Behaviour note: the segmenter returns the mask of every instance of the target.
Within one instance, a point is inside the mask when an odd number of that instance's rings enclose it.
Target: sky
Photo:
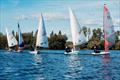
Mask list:
[[[71,7],[76,16],[81,27],[84,26],[90,27],[91,29],[101,27],[99,28],[103,28],[103,7],[104,4],[107,4],[108,7],[116,30],[120,30],[120,0],[0,0],[0,32],[5,33],[5,28],[7,28],[10,30],[18,31],[17,30],[17,23],[19,22],[21,29],[22,32],[27,32],[36,31],[38,27],[38,18],[41,13],[42,13],[45,21],[45,25],[48,37],[52,30],[57,33],[60,29],[62,32],[62,33],[67,35],[70,40],[71,38],[70,22],[69,17],[69,12],[68,8]]]

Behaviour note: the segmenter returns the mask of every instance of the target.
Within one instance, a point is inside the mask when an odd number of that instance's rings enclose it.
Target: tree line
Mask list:
[[[68,39],[68,37],[60,31],[58,33],[54,33],[54,32],[53,30],[50,34],[50,36],[48,38],[49,45],[49,49],[53,49],[64,50],[66,45],[67,46],[68,46],[72,48],[72,44],[73,45],[71,41],[67,41]],[[94,44],[96,44],[99,48],[99,49],[103,50],[104,48],[104,38],[101,38],[103,32],[102,31],[99,27],[98,29],[94,29],[92,30],[93,34],[92,38],[88,41],[88,43],[81,45],[79,45],[79,48],[82,49],[93,49]],[[28,49],[32,50],[35,45],[36,41],[37,30],[34,35],[33,30],[32,32],[24,33],[22,33],[24,41],[25,47],[24,45],[24,49]],[[0,33],[0,49],[6,49],[8,48],[7,39],[6,35],[2,33]],[[116,40],[115,45],[113,45],[110,49],[120,50],[120,41],[118,37],[120,36],[120,31],[118,31],[114,34],[116,34]],[[88,27],[83,27],[83,32],[84,30],[85,35],[87,35],[87,30],[90,30],[86,28]],[[12,32],[13,34],[16,38],[18,41],[18,35],[16,31],[16,34],[13,30]]]

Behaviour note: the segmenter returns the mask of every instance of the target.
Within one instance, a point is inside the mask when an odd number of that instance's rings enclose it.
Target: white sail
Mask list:
[[[92,38],[93,34],[92,30],[89,28],[87,31],[86,40],[87,42]]]
[[[69,9],[70,19],[70,23],[71,27],[72,37],[73,45],[79,45],[85,43],[86,43],[86,38],[84,33],[81,27],[80,27],[76,17],[70,7]]]
[[[19,48],[20,48],[24,47],[24,43],[21,31],[19,24],[18,22],[18,44]]]
[[[9,47],[13,47],[13,46],[17,45],[17,41],[15,37],[13,35],[11,31],[10,33],[6,27],[6,31],[8,44]]]
[[[47,48],[48,48],[48,39],[46,33],[45,25],[44,20],[42,14],[41,15],[39,21],[39,25],[38,30],[36,42],[36,46]]]

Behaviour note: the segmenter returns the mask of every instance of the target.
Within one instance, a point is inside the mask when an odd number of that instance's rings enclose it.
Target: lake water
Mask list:
[[[120,50],[115,50],[109,52],[111,52],[110,55],[101,55],[97,56],[91,55],[89,54],[93,51],[91,50],[81,50],[79,55],[63,55],[64,51],[58,51],[60,50],[55,51],[55,50],[42,51],[41,54],[36,55],[30,54],[26,51],[22,53],[16,53],[8,52],[4,50],[0,50],[0,80],[120,80]]]

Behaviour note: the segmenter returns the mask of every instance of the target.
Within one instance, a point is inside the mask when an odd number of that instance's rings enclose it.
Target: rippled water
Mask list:
[[[64,55],[63,52],[65,51],[56,51],[52,50],[46,51],[42,51],[41,54],[35,55],[29,54],[28,51],[26,51],[22,53],[14,53],[8,52],[4,50],[0,50],[0,80],[39,80],[120,80],[120,50],[116,51],[111,51],[110,55],[108,55],[94,56],[89,54],[93,51],[88,50],[84,50],[80,51],[80,54],[76,55]]]

